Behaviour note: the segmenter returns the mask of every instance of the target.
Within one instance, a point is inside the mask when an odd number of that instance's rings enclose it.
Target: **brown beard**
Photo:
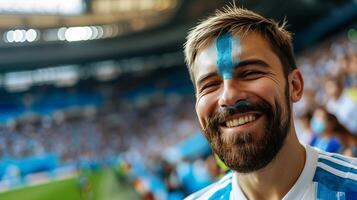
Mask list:
[[[286,107],[287,115],[286,120],[282,120],[282,109],[275,99],[275,110],[267,101],[261,100],[253,104],[234,107],[222,107],[215,111],[208,121],[207,125],[203,129],[204,134],[209,141],[213,150],[229,168],[241,173],[248,173],[263,168],[273,160],[282,147],[289,131],[291,114],[290,108],[288,102],[288,90],[285,91],[286,99]],[[265,133],[262,137],[258,137],[254,132],[244,132],[237,134],[224,135],[220,131],[220,125],[226,117],[238,113],[242,113],[249,112],[252,111],[257,111],[263,114],[260,116],[266,118],[264,126]]]

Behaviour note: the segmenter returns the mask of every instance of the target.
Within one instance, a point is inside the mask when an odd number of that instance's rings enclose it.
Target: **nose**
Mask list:
[[[234,106],[236,102],[240,101],[238,100],[246,99],[246,95],[245,92],[243,92],[241,87],[233,80],[229,79],[230,80],[224,80],[224,83],[223,90],[219,98],[218,103],[220,107],[225,107]]]

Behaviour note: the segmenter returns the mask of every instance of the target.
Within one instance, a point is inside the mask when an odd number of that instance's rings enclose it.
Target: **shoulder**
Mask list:
[[[357,192],[357,159],[355,158],[344,156],[334,153],[329,153],[322,151],[318,151],[318,158],[317,165],[314,177],[313,176],[313,181],[318,183],[322,185],[330,190],[342,192],[353,192],[353,193]]]
[[[185,198],[185,200],[190,200],[209,199],[216,199],[217,196],[227,195],[228,193],[228,198],[231,190],[231,187],[233,172],[229,172],[218,181],[192,194]]]

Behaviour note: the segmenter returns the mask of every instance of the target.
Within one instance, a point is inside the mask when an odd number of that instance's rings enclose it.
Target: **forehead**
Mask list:
[[[256,33],[250,33],[242,37],[236,35],[232,36],[233,40],[238,38],[239,43],[235,42],[231,43],[233,44],[232,49],[236,49],[232,51],[232,60],[237,60],[258,59],[263,61],[267,63],[271,66],[281,66],[280,60],[277,56],[272,50],[270,45],[266,39]],[[219,56],[219,53],[217,53],[217,40],[213,40],[213,41],[198,51],[198,53],[193,65],[193,73],[195,81],[203,74],[212,72],[217,71],[217,60]],[[239,47],[236,46],[239,45]]]

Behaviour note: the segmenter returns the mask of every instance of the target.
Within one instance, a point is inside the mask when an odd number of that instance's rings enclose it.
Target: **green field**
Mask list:
[[[47,184],[32,186],[16,189],[6,192],[0,194],[0,199],[3,200],[110,200],[114,199],[119,200],[129,200],[141,199],[128,182],[122,181],[118,181],[114,172],[108,169],[98,172],[93,172],[88,175],[88,183],[90,189],[85,192],[81,192],[78,182],[78,178],[74,178],[58,181],[54,181]]]

